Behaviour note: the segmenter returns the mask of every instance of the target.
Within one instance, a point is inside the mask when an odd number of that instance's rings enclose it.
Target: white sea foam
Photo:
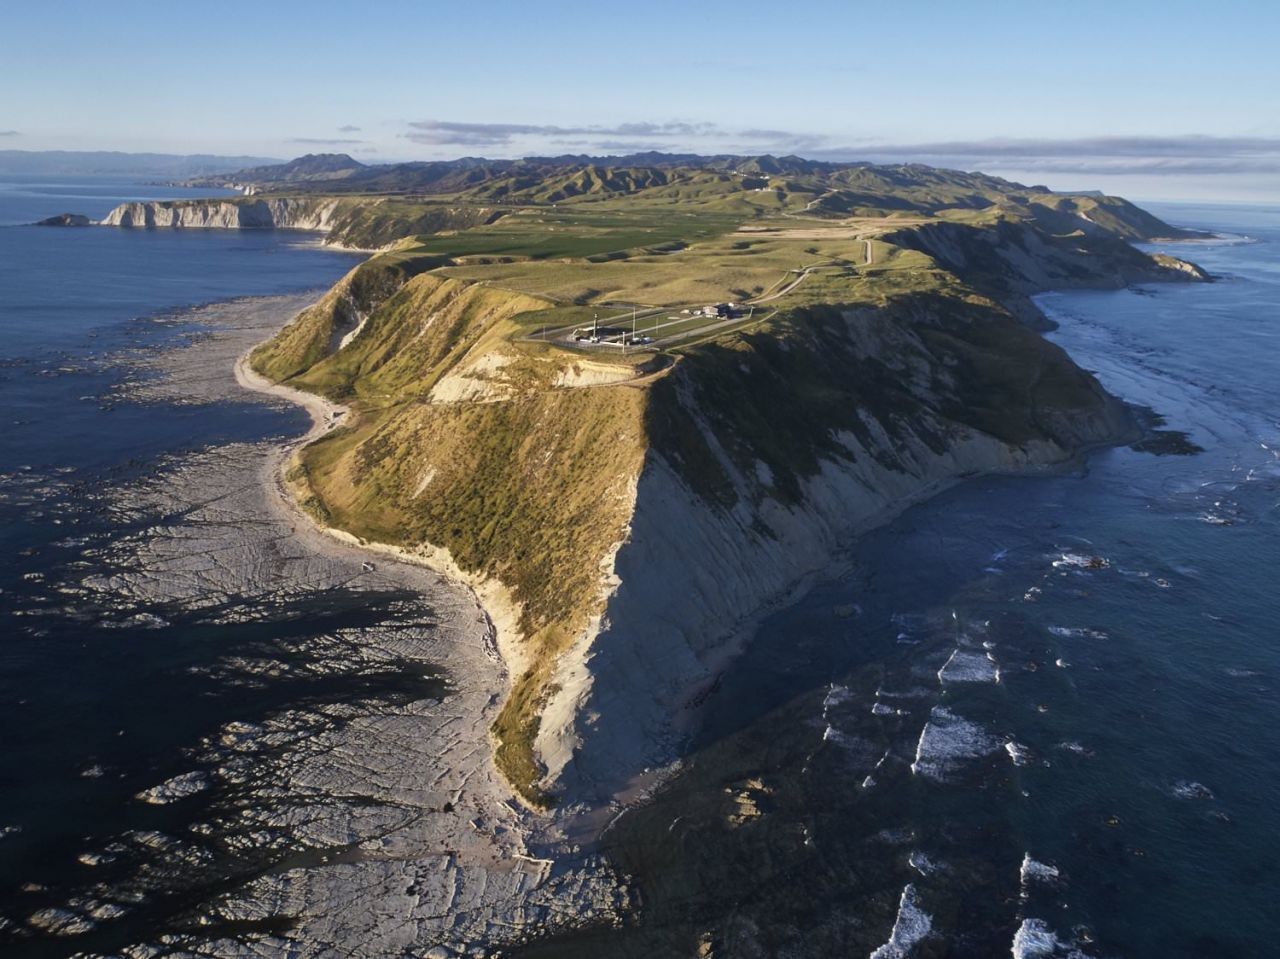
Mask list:
[[[848,687],[831,683],[828,692],[823,701],[824,710],[828,707],[841,704],[848,701],[852,696],[851,692]]]
[[[1179,780],[1173,784],[1172,791],[1175,796],[1182,799],[1213,799],[1214,795],[1208,787],[1201,783],[1189,780]]]
[[[1085,638],[1099,640],[1104,640],[1109,638],[1105,631],[1083,627],[1056,626],[1048,626],[1048,631],[1053,635],[1060,638]]]
[[[1012,956],[1016,959],[1036,959],[1052,956],[1065,945],[1052,931],[1044,921],[1032,918],[1024,919],[1015,935],[1012,946]]]
[[[1021,766],[1027,765],[1031,759],[1031,754],[1027,747],[1020,744],[1013,740],[1009,740],[1004,743],[1004,747],[1014,765]]]
[[[902,691],[887,690],[883,688],[878,688],[875,692],[876,698],[905,699],[916,699],[933,695],[935,691],[918,685],[909,689]]]
[[[1110,564],[1109,560],[1102,556],[1069,552],[1064,552],[1052,563],[1053,567],[1060,569],[1091,570],[1099,570],[1109,568]]]
[[[942,706],[935,706],[919,737],[914,761],[910,767],[913,774],[919,774],[940,780],[962,760],[989,754],[1000,747],[1000,742],[985,732],[979,725],[957,716]]]
[[[1020,869],[1020,879],[1023,889],[1024,897],[1030,882],[1054,883],[1060,876],[1060,870],[1053,865],[1041,862],[1032,858],[1029,853],[1025,853]]]
[[[896,919],[888,941],[870,954],[870,959],[906,959],[912,948],[929,934],[932,928],[932,918],[920,908],[917,894],[913,884],[907,884],[903,890]]]
[[[1061,957],[1061,959],[1090,959],[1087,955],[1071,943],[1062,941],[1043,920],[1032,918],[1024,919],[1015,935],[1012,946],[1012,959],[1044,959],[1044,957]]]
[[[905,711],[879,702],[872,704],[871,710],[872,714],[884,716],[889,715],[900,715],[905,714]]]
[[[993,659],[987,654],[960,648],[956,648],[950,657],[937,674],[940,683],[975,682],[999,682],[999,670]]]
[[[925,853],[917,850],[911,853],[908,858],[909,865],[923,876],[933,875],[945,869],[944,865]]]
[[[865,743],[861,740],[842,731],[829,724],[824,729],[823,740],[834,744],[846,749],[858,749],[865,748]]]

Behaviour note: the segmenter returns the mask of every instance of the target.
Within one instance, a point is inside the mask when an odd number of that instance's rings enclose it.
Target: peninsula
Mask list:
[[[642,156],[364,165],[343,155],[316,156],[191,182],[239,189],[237,198],[122,204],[101,222],[116,227],[302,229],[374,254],[247,358],[256,376],[342,404],[351,413],[293,456],[284,478],[297,501],[321,525],[438,568],[471,585],[491,618],[510,684],[492,732],[496,763],[518,797],[536,809],[589,810],[626,800],[674,761],[718,675],[750,636],[754,620],[822,574],[852,537],[967,475],[1051,468],[1090,447],[1140,439],[1135,415],[1039,333],[1049,326],[1031,297],[1049,289],[1208,279],[1193,263],[1139,251],[1131,241],[1188,236],[1118,197],[1057,193],[982,175],[912,165],[830,164],[789,157]]]

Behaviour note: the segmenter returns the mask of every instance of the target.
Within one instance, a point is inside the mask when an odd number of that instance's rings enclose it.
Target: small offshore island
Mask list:
[[[617,814],[653,792],[680,757],[706,700],[763,615],[811,586],[856,536],[968,476],[1051,469],[1099,446],[1143,441],[1145,422],[1039,334],[1052,326],[1031,298],[1047,290],[1209,280],[1195,264],[1138,250],[1132,242],[1195,238],[1117,197],[1057,193],[988,176],[916,166],[823,163],[796,158],[644,155],[621,158],[559,158],[366,166],[344,155],[315,156],[189,184],[236,188],[244,197],[122,204],[100,223],[114,227],[320,230],[329,244],[373,254],[240,363],[241,381],[258,389],[310,394],[318,428],[282,465],[281,485],[317,525],[350,542],[431,567],[472,588],[489,618],[508,684],[491,724],[492,760],[517,799],[531,857],[556,874],[555,849],[586,850]],[[408,943],[440,955],[481,955],[574,926],[616,922],[635,902],[582,881],[596,910],[547,911],[535,929],[520,925],[531,889],[522,881],[479,896],[485,918]],[[451,870],[501,871],[492,846],[447,851]],[[422,887],[414,900],[427,914],[451,909],[456,891]],[[289,948],[305,950],[305,926],[279,935]],[[330,945],[354,956],[379,953],[354,940]],[[49,225],[87,225],[69,213]]]

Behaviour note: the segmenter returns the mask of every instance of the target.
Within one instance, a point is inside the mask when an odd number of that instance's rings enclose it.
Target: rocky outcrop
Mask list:
[[[1051,289],[1089,288],[1117,289],[1133,283],[1204,280],[1209,277],[1193,264],[1163,254],[1149,256],[1112,233],[1094,230],[1060,235],[1049,232],[1029,221],[1002,219],[989,226],[976,226],[952,222],[932,223],[886,234],[883,239],[903,248],[925,253],[948,271],[964,278],[966,283],[996,299],[1033,327],[1046,328],[1045,318],[1030,300],[1031,295]]]
[[[81,214],[65,213],[39,220],[35,225],[42,226],[77,227],[92,225],[92,220],[88,217]]]
[[[1025,294],[1065,288],[1118,288],[1133,282],[1179,280],[1185,278],[1174,257],[1152,258],[1111,233],[1055,235],[1025,221],[1002,219],[991,225],[982,227],[950,222],[932,223],[884,235],[884,241],[927,254],[949,271],[963,277],[967,283]]]
[[[126,203],[116,207],[100,223],[105,226],[159,228],[289,229],[327,232],[332,224],[332,216],[338,205],[338,201],[288,198],[245,201],[154,201]]]
[[[1208,282],[1213,280],[1212,276],[1197,264],[1162,253],[1154,253],[1151,258],[1164,270],[1179,274],[1186,279],[1201,282]]]
[[[114,208],[100,223],[105,226],[155,228],[287,229],[323,232],[327,244],[358,250],[385,249],[407,237],[449,230],[467,229],[499,220],[507,211],[485,206],[391,201],[379,198],[290,197],[275,198],[130,202]]]

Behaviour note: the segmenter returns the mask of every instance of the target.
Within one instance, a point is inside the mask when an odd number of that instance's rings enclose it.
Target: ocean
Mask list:
[[[323,249],[314,236],[282,232],[156,231],[26,226],[35,219],[69,211],[100,217],[120,200],[200,195],[121,179],[43,179],[0,182],[0,567],[0,952],[7,956],[67,955],[80,950],[108,951],[173,930],[175,914],[297,852],[294,846],[241,852],[223,846],[175,854],[156,837],[182,836],[228,796],[214,789],[175,808],[145,790],[214,765],[205,740],[231,722],[248,723],[318,704],[401,699],[440,687],[418,664],[389,659],[374,670],[346,651],[347,668],[329,662],[324,642],[407,616],[402,595],[328,588],[271,598],[220,592],[215,576],[194,584],[184,602],[146,595],[144,565],[165,557],[141,552],[159,528],[179,528],[185,518],[163,494],[181,484],[188,466],[220,450],[274,446],[305,431],[308,419],[299,408],[258,399],[157,401],[145,397],[152,358],[212,335],[194,306],[239,298],[303,294],[300,305],[333,283],[361,257]],[[207,372],[210,378],[229,383],[229,364]]]
[[[1169,222],[1224,233],[1222,240],[1167,247],[1209,269],[1217,283],[1044,295],[1040,304],[1060,325],[1051,336],[1122,398],[1153,409],[1184,442],[1103,451],[1053,475],[968,480],[857,542],[829,580],[764,622],[748,652],[724,677],[684,768],[652,802],[623,816],[605,837],[605,851],[631,878],[642,910],[618,928],[565,936],[524,950],[530,956],[918,956],[1266,957],[1276,953],[1272,866],[1280,854],[1274,795],[1280,776],[1280,599],[1280,209],[1152,204]],[[143,605],[116,561],[133,537],[179,521],[162,494],[183,465],[234,447],[278,443],[306,428],[302,411],[253,400],[143,400],[150,356],[209,336],[196,304],[324,289],[357,260],[293,233],[34,228],[17,224],[67,211],[99,216],[120,200],[188,194],[127,180],[0,182],[0,414],[0,911],[0,949],[14,957],[106,953],[183,928],[192,907],[303,855],[273,833],[246,831],[238,842],[200,842],[204,832],[250,814],[225,776],[203,793],[217,736],[294,716],[445,692],[419,656],[352,665],[350,652],[317,652],[309,639],[391,629],[410,618],[405,595],[332,589],[281,598],[264,613],[243,597]],[[226,934],[269,931],[270,920],[248,921]]]

